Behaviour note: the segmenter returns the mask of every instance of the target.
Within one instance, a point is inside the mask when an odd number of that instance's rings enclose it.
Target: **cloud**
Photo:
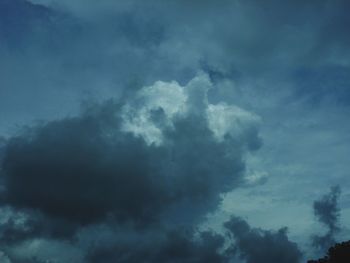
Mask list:
[[[17,240],[17,244],[12,242],[3,242],[2,245],[10,259],[14,262],[63,262],[67,263],[87,262],[91,263],[100,262],[104,263],[115,262],[211,262],[228,263],[240,258],[248,262],[270,262],[269,260],[281,262],[299,262],[301,253],[295,243],[288,240],[286,228],[275,232],[252,228],[243,220],[237,217],[233,217],[223,225],[228,233],[221,234],[210,231],[199,231],[193,226],[182,227],[171,225],[165,227],[158,225],[149,227],[142,230],[120,225],[120,229],[106,220],[102,225],[92,225],[81,230],[77,236],[71,241],[67,242],[56,239],[43,239],[39,232],[29,238],[29,236],[23,236]],[[18,215],[12,214],[16,222],[1,226],[7,232],[6,228],[13,230],[13,226],[17,227],[17,231],[23,234],[23,230],[29,226],[23,218],[25,214]]]
[[[304,82],[297,79],[299,74],[318,76],[314,72],[322,72],[323,79],[334,79],[328,72],[342,68],[344,72],[339,96],[333,95],[347,103],[348,63],[348,38],[343,25],[347,24],[347,1],[319,1],[311,4],[300,1],[288,1],[283,4],[277,1],[268,1],[262,5],[259,1],[231,1],[223,0],[218,4],[211,1],[152,1],[147,3],[140,1],[46,1],[3,0],[0,27],[0,53],[1,57],[0,66],[2,72],[0,96],[6,98],[0,106],[0,110],[11,112],[2,121],[2,133],[9,133],[8,129],[16,123],[28,123],[34,119],[47,119],[61,117],[78,112],[76,104],[83,97],[106,98],[132,92],[140,86],[148,86],[159,80],[168,82],[174,79],[182,85],[192,78],[199,69],[220,77],[244,81],[263,78],[285,79],[290,77],[297,95],[315,97],[320,85],[311,80]],[[333,85],[327,85],[322,93],[322,99],[333,93]],[[272,81],[272,86],[276,86],[276,81]],[[29,115],[27,108],[33,109]]]
[[[136,136],[140,136],[149,144],[154,144],[159,145],[163,143],[162,125],[173,130],[176,120],[191,115],[202,117],[206,119],[208,127],[218,142],[224,142],[226,136],[251,143],[247,147],[253,149],[257,149],[261,146],[261,142],[257,136],[260,119],[258,116],[233,105],[228,105],[224,103],[213,104],[209,103],[207,94],[211,89],[215,88],[206,74],[202,73],[189,82],[183,88],[179,83],[175,82],[168,83],[160,81],[151,86],[143,88],[137,92],[136,98],[128,102],[122,109],[123,119],[123,130],[133,132]],[[162,120],[160,115],[164,115]],[[242,136],[247,136],[247,138],[242,138]],[[255,136],[256,141],[252,140]]]
[[[0,2],[1,11],[0,26],[0,36],[2,40],[6,40],[0,46],[6,45],[8,49],[9,48],[13,50],[22,46],[23,43],[17,41],[22,37],[28,37],[30,32],[31,33],[37,36],[41,33],[39,28],[42,22],[44,21],[49,23],[48,26],[51,25],[48,18],[55,13],[50,11],[50,9],[40,5],[35,5],[27,1],[23,0],[16,0],[12,1],[8,0],[4,0]],[[37,27],[37,30],[31,30]]]
[[[287,228],[282,228],[276,232],[259,229],[251,228],[247,222],[238,217],[232,217],[229,221],[224,224],[225,227],[235,239],[236,243],[231,249],[238,252],[242,258],[246,260],[246,263],[262,263],[271,262],[292,263],[296,263],[300,261],[302,255],[296,243],[289,240],[287,236]]]
[[[11,263],[10,259],[1,251],[0,252],[0,258],[1,262],[6,263]]]
[[[87,262],[94,263],[131,262],[129,263],[138,262],[195,262],[213,262],[211,263],[227,262],[225,256],[220,253],[225,240],[221,235],[210,232],[202,232],[195,239],[193,231],[175,230],[177,231],[169,231],[164,234],[158,233],[158,234],[140,242],[119,243],[113,244],[108,247],[97,247],[91,250],[87,257]]]
[[[215,89],[207,75],[201,73],[184,86],[174,82],[159,82],[141,89],[122,104],[112,101],[88,105],[80,116],[52,121],[24,129],[20,134],[6,140],[2,167],[4,192],[1,197],[2,204],[9,208],[2,208],[8,216],[2,223],[1,241],[5,248],[4,252],[12,260],[26,260],[31,258],[35,261],[56,260],[56,256],[62,249],[66,250],[65,262],[215,262],[226,263],[240,256],[250,262],[263,258],[267,260],[278,257],[279,262],[297,262],[300,256],[297,246],[288,240],[285,230],[274,232],[251,228],[245,221],[234,217],[224,225],[230,236],[209,231],[197,231],[197,225],[207,213],[215,210],[220,203],[221,195],[245,183],[245,154],[258,149],[261,143],[258,135],[260,120],[257,116],[236,106],[220,103],[212,105],[207,96],[210,89]],[[255,249],[252,244],[258,244],[261,248]],[[152,133],[152,129],[158,131],[155,137]]]
[[[324,225],[327,229],[327,233],[324,235],[317,235],[313,236],[313,245],[317,248],[319,248],[326,251],[330,246],[334,245],[335,241],[335,234],[340,231],[339,225],[339,221],[340,209],[338,205],[338,200],[340,193],[340,186],[336,186],[332,187],[330,193],[325,195],[320,199],[315,201],[313,205],[314,210],[314,214],[318,221]]]
[[[142,238],[138,237],[139,242],[135,242],[131,239],[122,241],[116,241],[105,244],[98,244],[93,248],[91,248],[87,258],[90,263],[101,262],[105,263],[114,262],[197,262],[215,262],[219,263],[240,262],[254,263],[265,262],[297,263],[301,258],[301,252],[296,244],[288,240],[286,229],[282,229],[276,232],[259,229],[251,228],[246,221],[237,217],[233,217],[223,224],[227,233],[220,234],[209,231],[200,232],[190,228],[178,229],[174,231],[164,229],[159,232],[152,232],[152,235],[146,235]]]
[[[242,180],[244,173],[244,157],[246,153],[259,147],[258,128],[259,123],[258,118],[237,108],[227,116],[220,110],[214,116],[218,118],[227,118],[228,127],[214,127],[207,109],[215,106],[208,103],[206,99],[207,88],[212,85],[204,74],[192,80],[185,88],[173,83],[159,83],[141,90],[136,96],[140,107],[133,107],[132,100],[124,105],[109,102],[92,107],[80,116],[50,122],[31,128],[19,135],[9,139],[6,145],[3,164],[5,190],[2,196],[2,202],[18,208],[26,208],[37,209],[49,217],[67,220],[73,224],[84,225],[101,221],[109,217],[121,222],[131,222],[137,225],[146,225],[165,217],[180,221],[194,219],[217,206],[220,199],[220,195],[238,186]],[[169,99],[174,92],[183,93],[178,101],[179,105]],[[152,129],[158,131],[160,138],[155,141],[151,141]],[[216,138],[214,128],[221,129],[221,138]],[[186,207],[192,211],[185,214],[179,213]],[[165,91],[158,92],[160,84]],[[182,108],[187,109],[181,114]]]
[[[317,132],[332,121],[344,126],[345,111],[329,111],[328,106],[314,116],[309,109],[316,102],[327,100],[348,104],[349,39],[347,31],[349,5],[346,0],[304,2],[268,0],[263,3],[257,0],[183,1],[109,1],[1,0],[0,5],[0,93],[1,103],[0,134],[10,138],[0,143],[0,159],[3,164],[0,173],[0,188],[1,204],[9,207],[7,220],[2,222],[1,240],[12,248],[3,252],[10,258],[36,247],[53,247],[51,239],[59,243],[67,237],[74,239],[83,231],[98,224],[154,232],[159,234],[158,240],[173,244],[171,237],[157,233],[166,225],[188,225],[194,227],[208,213],[218,208],[223,195],[244,184],[248,192],[272,178],[266,187],[252,192],[248,199],[266,200],[274,215],[279,215],[291,198],[288,193],[291,183],[301,188],[320,182],[310,176],[317,173],[320,162],[325,170],[335,167],[322,154],[322,147],[329,149],[337,148],[337,163],[348,147],[339,147],[340,134],[335,133],[332,141]],[[256,115],[261,115],[268,124],[264,128],[264,141],[268,141],[267,150],[259,157],[261,165],[250,167],[246,177],[246,155],[260,148],[262,143],[259,135],[261,119]],[[79,114],[78,102],[91,98],[100,101],[114,96],[115,102],[100,103]],[[188,236],[180,234],[186,245],[196,251],[203,246],[193,241],[195,233]],[[311,154],[305,145],[318,148],[316,166]],[[16,123],[30,125],[28,129],[16,134]],[[267,218],[272,216],[259,201],[256,214],[263,210]],[[267,220],[271,224],[284,225],[285,217],[278,216],[278,220]],[[69,244],[84,251],[88,250],[81,239],[79,244]],[[278,233],[260,230],[260,238]],[[123,247],[122,255],[129,254],[129,244]],[[42,119],[41,124],[32,125],[32,120]],[[298,171],[285,168],[298,164]],[[264,224],[260,214],[254,219]],[[198,252],[189,258],[202,258]],[[337,165],[342,174],[347,169]],[[233,199],[232,208],[239,201]],[[37,261],[47,258],[43,254]],[[251,226],[249,232],[256,232]]]
[[[73,243],[47,239],[36,238],[21,243],[15,246],[9,247],[3,247],[11,263],[65,263],[83,262],[82,260],[83,258],[81,253],[80,248],[74,246]]]
[[[20,241],[26,240],[41,234],[40,231],[41,227],[37,223],[36,221],[31,219],[26,213],[16,212],[12,211],[10,208],[6,207],[1,209],[2,218],[0,236],[0,244],[5,245],[10,245]]]

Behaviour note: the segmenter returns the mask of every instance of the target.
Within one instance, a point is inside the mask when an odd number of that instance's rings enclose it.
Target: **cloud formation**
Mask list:
[[[263,230],[252,226],[265,225],[260,214],[268,214],[270,225],[285,226],[280,210],[293,198],[287,193],[291,186],[300,189],[299,199],[304,199],[306,184],[329,183],[321,179],[310,178],[320,170],[325,174],[334,167],[324,152],[324,147],[332,152],[338,165],[333,174],[345,173],[348,168],[346,158],[349,147],[339,145],[338,140],[347,141],[348,128],[345,124],[349,102],[349,35],[347,31],[349,3],[345,0],[324,1],[230,0],[115,1],[67,0],[0,0],[0,139],[0,154],[1,248],[0,261],[25,262],[59,261],[63,262],[108,261],[157,261],[204,262],[208,257],[213,262],[274,260],[278,253],[280,262],[297,262],[300,258],[300,251],[287,237],[286,231]],[[221,198],[243,185],[250,204],[240,204],[242,211],[255,210],[250,216],[251,227],[244,220],[234,217],[223,227],[230,235],[196,230],[209,213],[221,208]],[[315,243],[325,243],[333,239],[338,223],[320,201],[314,207],[316,216],[329,230],[327,236],[315,236]],[[261,156],[251,156],[262,145],[259,115],[265,120],[261,133],[268,144]],[[322,111],[312,112],[325,100],[344,108],[331,111],[327,105]],[[79,102],[92,99],[96,102],[79,113]],[[241,199],[232,198],[229,213],[235,212]],[[255,248],[252,243],[257,243],[264,251]],[[265,189],[257,187],[267,182]],[[259,200],[250,203],[254,196]]]
[[[323,196],[318,200],[313,203],[314,214],[318,221],[322,224],[327,228],[326,234],[322,235],[315,235],[313,238],[313,245],[317,248],[321,249],[325,251],[330,247],[336,243],[335,239],[335,235],[340,231],[339,223],[340,209],[338,203],[339,196],[341,191],[339,186],[335,186],[331,188],[330,193]]]
[[[197,263],[207,262],[222,263],[237,262],[241,260],[248,263],[264,263],[269,262],[296,263],[300,261],[302,255],[296,243],[290,241],[286,234],[286,229],[281,229],[275,232],[252,228],[247,222],[238,217],[231,217],[231,219],[223,224],[226,234],[219,234],[208,231],[204,232],[194,231],[190,229],[186,229],[174,231],[153,232],[153,236],[148,236],[142,241],[135,244],[134,242],[124,243],[117,242],[113,245],[109,244],[104,247],[95,247],[88,256],[88,262],[94,263],[101,262],[105,263],[114,262],[190,262]]]
[[[180,204],[218,203],[219,195],[232,189],[239,184],[244,172],[244,152],[259,148],[260,142],[258,132],[259,119],[253,115],[235,107],[224,106],[231,111],[223,112],[220,105],[209,105],[206,98],[207,87],[212,85],[205,75],[201,75],[184,87],[163,83],[164,94],[157,92],[159,83],[141,90],[137,95],[139,106],[117,105],[112,102],[90,109],[81,116],[49,122],[41,126],[32,128],[22,134],[9,140],[6,146],[3,164],[5,191],[2,197],[3,202],[16,206],[37,209],[51,216],[56,216],[82,225],[100,220],[109,215],[120,221],[131,221],[142,224],[154,220],[166,210]],[[177,91],[184,94],[178,105],[168,96]],[[221,120],[226,126],[212,125],[214,117]],[[217,112],[211,112],[218,106]],[[169,94],[165,93],[169,88]]]
[[[206,95],[214,86],[206,74],[200,73],[183,87],[177,82],[159,82],[141,89],[123,103],[111,101],[87,105],[80,116],[51,121],[30,127],[5,142],[2,164],[2,183],[1,202],[7,215],[2,224],[1,240],[9,257],[18,258],[13,248],[22,249],[36,239],[59,240],[70,239],[75,240],[81,258],[87,257],[90,262],[177,262],[228,262],[224,250],[224,236],[211,232],[196,232],[195,227],[207,213],[216,209],[221,201],[221,195],[244,183],[245,157],[247,153],[257,150],[261,145],[259,134],[260,117],[236,106],[223,103],[212,104]],[[97,246],[85,245],[91,237],[104,239],[103,234],[92,234],[96,225],[104,225],[109,228],[122,227],[128,238],[123,239],[118,235]],[[84,238],[84,231],[89,238]]]
[[[135,263],[138,262],[209,262],[218,263],[224,262],[228,262],[226,257],[219,252],[223,249],[224,239],[221,235],[208,232],[203,232],[199,234],[199,237],[194,238],[192,231],[185,231],[178,230],[174,231],[171,231],[164,234],[159,233],[150,237],[146,240],[136,243],[135,242],[110,244],[108,247],[97,247],[90,252],[87,257],[87,262],[92,263],[102,262],[100,263],[125,262]]]
[[[211,1],[153,1],[145,3],[141,1],[88,1],[46,1],[2,0],[0,24],[0,53],[2,57],[0,64],[2,72],[0,95],[7,98],[0,106],[2,111],[10,110],[13,116],[3,118],[6,128],[14,122],[21,122],[39,118],[48,119],[76,111],[76,104],[83,96],[104,98],[123,94],[142,86],[150,85],[159,80],[165,81],[176,80],[184,86],[199,70],[204,70],[213,77],[238,81],[249,81],[253,78],[269,79],[272,75],[276,78],[292,82],[292,89],[298,96],[309,97],[311,101],[332,97],[347,103],[348,69],[348,34],[341,33],[347,23],[347,1],[315,1],[308,3],[301,1],[268,1],[263,4],[259,1],[221,1],[215,4]],[[33,112],[29,117],[26,108],[31,108]],[[338,79],[336,85],[331,84],[334,78]],[[330,27],[333,37],[329,37]],[[333,92],[335,85],[338,92]]]
[[[225,228],[230,231],[237,243],[230,249],[239,253],[240,257],[244,259],[246,263],[261,263],[272,262],[295,263],[300,262],[302,254],[296,243],[290,241],[287,236],[287,229],[283,228],[275,232],[259,229],[251,228],[247,222],[238,217],[232,217],[229,221],[224,224]]]

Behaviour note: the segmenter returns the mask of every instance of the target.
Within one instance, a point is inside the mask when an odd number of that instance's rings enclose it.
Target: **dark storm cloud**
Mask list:
[[[1,206],[0,235],[0,244],[3,246],[13,246],[37,238],[53,238],[59,240],[68,239],[66,238],[72,237],[79,225],[78,225],[67,220],[48,216],[32,209],[17,209],[9,205]]]
[[[9,139],[6,145],[3,168],[5,190],[2,196],[2,202],[20,208],[38,209],[50,217],[55,217],[83,225],[100,221],[109,216],[120,222],[130,221],[139,226],[157,220],[159,216],[166,217],[170,214],[173,221],[181,221],[197,217],[196,212],[201,216],[204,212],[215,208],[220,200],[220,194],[229,191],[241,182],[244,170],[244,155],[246,150],[254,150],[259,147],[258,131],[253,121],[252,128],[243,125],[243,138],[236,138],[228,134],[220,141],[214,137],[213,132],[209,129],[205,115],[205,108],[200,108],[184,117],[175,118],[173,127],[164,127],[164,144],[158,145],[152,144],[148,145],[141,137],[122,131],[121,106],[111,102],[89,108],[82,116],[54,121],[25,130],[22,134]],[[193,213],[183,214],[178,211],[185,208]],[[147,123],[141,128],[147,130]],[[242,125],[246,122],[242,119]]]
[[[92,248],[87,258],[87,262],[92,263],[103,263],[122,262],[134,263],[138,262],[142,263],[161,262],[167,263],[174,262],[182,262],[215,263],[228,262],[226,257],[220,253],[223,248],[224,240],[223,236],[209,232],[203,232],[199,234],[199,237],[194,238],[194,234],[193,231],[178,230],[174,231],[170,231],[165,234],[160,234],[160,233],[141,243],[132,242],[124,244],[119,243],[108,247],[100,247]]]
[[[19,242],[41,235],[40,231],[41,227],[33,220],[29,218],[25,218],[22,222],[19,220],[16,222],[14,218],[7,218],[4,222],[0,224],[1,228],[0,235],[0,244],[2,244],[2,246],[7,245],[11,245],[17,242]]]
[[[1,202],[4,207],[9,206],[9,217],[2,224],[1,240],[6,247],[20,247],[37,239],[59,240],[72,237],[73,245],[90,255],[91,260],[108,257],[124,262],[136,261],[143,257],[150,260],[201,262],[206,258],[212,262],[222,262],[223,258],[219,253],[223,238],[215,234],[203,233],[199,241],[194,241],[194,231],[187,235],[177,233],[179,225],[185,225],[192,230],[207,213],[216,209],[221,199],[221,194],[230,191],[243,182],[246,152],[257,150],[262,144],[258,135],[259,117],[232,105],[222,104],[210,104],[207,99],[207,92],[213,86],[205,74],[200,74],[183,87],[175,82],[156,82],[153,86],[145,87],[123,104],[110,101],[100,104],[87,104],[80,116],[51,121],[24,128],[21,132],[5,141],[4,154],[2,162],[2,183]],[[117,233],[115,242],[107,242],[110,246],[98,248],[81,248],[79,232],[96,224],[105,224],[112,227],[123,226],[133,229],[126,235],[130,237],[132,232],[139,231],[138,238],[127,244],[120,243]],[[151,231],[157,250],[150,253],[148,241],[138,252],[131,248],[143,240],[142,231]],[[161,234],[162,228],[172,226],[168,236]],[[13,260],[19,257],[9,249],[7,254]],[[217,120],[222,125],[216,126]]]
[[[3,165],[5,172],[6,192],[5,201],[19,206],[38,208],[51,215],[70,219],[83,224],[92,222],[105,217],[108,212],[118,208],[118,218],[137,218],[142,221],[147,219],[159,210],[163,202],[167,203],[169,198],[151,177],[157,178],[157,171],[151,167],[150,153],[142,141],[117,132],[119,123],[113,121],[113,111],[103,110],[95,116],[88,116],[49,123],[42,127],[35,129],[29,134],[10,140],[8,144]],[[115,141],[110,141],[108,137],[110,132]]]
[[[259,229],[251,228],[247,222],[237,217],[233,217],[223,225],[228,232],[225,234],[219,234],[211,232],[200,232],[189,229],[178,229],[175,231],[163,230],[159,232],[155,231],[152,235],[136,243],[132,241],[127,243],[118,242],[100,246],[97,243],[95,247],[90,248],[87,258],[88,262],[95,263],[100,262],[104,263],[115,262],[162,262],[166,263],[175,262],[183,262],[200,263],[204,262],[223,263],[236,262],[239,258],[247,263],[264,263],[269,262],[296,263],[300,261],[302,255],[297,245],[289,240],[287,236],[286,229],[282,229],[276,232]]]
[[[236,217],[232,217],[229,221],[224,224],[225,228],[230,231],[236,242],[235,246],[232,247],[231,250],[238,252],[242,258],[246,260],[246,263],[264,263],[269,262],[292,263],[296,263],[300,261],[302,255],[296,243],[289,240],[287,236],[287,230],[283,228],[276,232],[259,229],[251,228],[247,222],[240,218]]]
[[[313,206],[314,210],[314,214],[318,221],[324,225],[327,229],[326,235],[315,235],[313,238],[313,245],[318,248],[326,250],[335,243],[335,234],[340,231],[339,225],[339,221],[340,209],[338,205],[338,200],[340,193],[340,186],[332,187],[330,193],[325,195],[320,199],[314,202]]]

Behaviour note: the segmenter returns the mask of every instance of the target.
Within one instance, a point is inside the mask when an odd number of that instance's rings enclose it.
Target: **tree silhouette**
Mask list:
[[[323,258],[316,260],[309,260],[308,263],[349,263],[350,261],[350,240],[345,242],[335,244],[335,245],[328,249],[327,255]]]

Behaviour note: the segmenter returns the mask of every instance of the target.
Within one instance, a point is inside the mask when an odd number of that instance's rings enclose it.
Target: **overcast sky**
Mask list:
[[[345,0],[216,0],[99,0],[0,0],[0,263],[95,263],[148,262],[295,263],[322,256],[327,248],[335,242],[350,239],[350,120],[350,3]]]

